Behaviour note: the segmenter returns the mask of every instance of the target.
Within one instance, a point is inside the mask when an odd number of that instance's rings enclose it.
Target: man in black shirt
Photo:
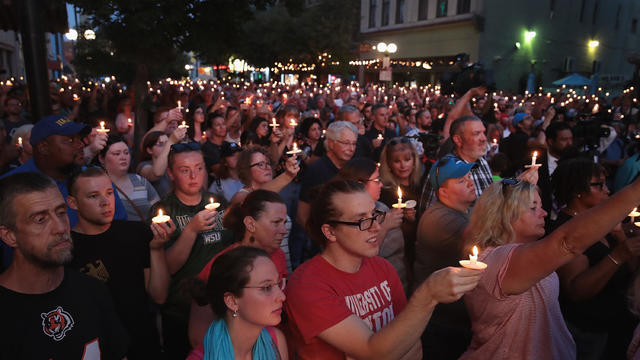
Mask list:
[[[0,328],[0,359],[124,359],[127,351],[127,339],[123,328],[116,315],[107,290],[100,282],[71,270],[65,270],[63,265],[71,260],[73,244],[69,232],[69,220],[66,214],[67,206],[55,183],[43,174],[28,172],[12,175],[0,180],[0,236],[7,245],[14,249],[14,260],[7,270],[0,275],[0,298],[5,309],[4,320],[6,325]]]
[[[113,220],[114,210],[114,191],[111,185],[111,180],[101,168],[90,168],[82,172],[73,175],[69,181],[70,194],[67,199],[69,206],[78,211],[79,219],[71,234],[75,244],[73,260],[69,266],[104,282],[110,290],[118,315],[128,331],[132,341],[128,353],[128,360],[155,358],[160,357],[160,347],[153,315],[149,310],[149,300],[147,293],[156,304],[163,304],[167,296],[170,279],[165,254],[164,246],[175,228],[171,223],[151,224],[151,229],[141,222]]]
[[[385,144],[393,138],[397,136],[395,132],[386,128],[389,120],[389,109],[385,104],[379,103],[372,107],[372,124],[369,130],[365,132],[365,137],[371,142],[373,149],[373,156],[374,160],[378,161],[382,150]]]

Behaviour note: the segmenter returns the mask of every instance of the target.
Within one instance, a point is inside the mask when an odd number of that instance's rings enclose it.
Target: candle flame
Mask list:
[[[159,209],[158,212],[158,216],[163,216],[163,212],[162,209]]]
[[[533,156],[533,157],[537,157],[537,151],[534,151]]]
[[[400,187],[398,186],[397,192],[400,203],[401,202],[402,196],[402,191]]]
[[[105,122],[104,121],[100,121],[100,123],[101,129],[105,129],[104,124],[105,126]]]
[[[477,258],[478,254],[478,250],[477,246],[474,245],[472,250],[473,256],[476,256]]]
[[[128,122],[131,123],[132,123],[132,119],[130,118],[128,118]]]
[[[214,202],[214,198],[212,196],[210,199],[210,202],[213,206]]]

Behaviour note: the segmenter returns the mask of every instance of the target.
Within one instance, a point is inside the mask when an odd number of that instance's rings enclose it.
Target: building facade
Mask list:
[[[597,73],[600,84],[611,87],[619,86],[633,75],[634,66],[627,61],[628,57],[640,52],[640,31],[638,24],[640,17],[640,3],[634,0],[545,0],[539,1],[511,0],[361,0],[360,34],[364,45],[360,46],[360,59],[368,61],[382,56],[373,49],[378,42],[395,43],[398,51],[389,55],[394,65],[394,82],[414,78],[435,84],[443,72],[452,71],[452,60],[456,54],[467,53],[471,61],[482,63],[485,67],[493,69],[497,87],[502,89],[522,91],[530,73],[535,73],[537,86],[550,86],[553,81],[574,72],[589,76]],[[370,73],[376,72],[370,67]]]

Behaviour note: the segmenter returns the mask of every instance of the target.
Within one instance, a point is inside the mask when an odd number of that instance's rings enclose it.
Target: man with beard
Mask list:
[[[545,131],[546,137],[547,153],[540,158],[539,163],[543,165],[539,168],[539,179],[538,183],[543,209],[550,214],[545,220],[547,222],[556,218],[558,209],[554,208],[553,203],[553,191],[551,183],[551,177],[558,165],[558,162],[567,157],[574,155],[575,149],[573,146],[573,134],[570,126],[564,122],[553,122]]]
[[[131,343],[127,353],[129,360],[155,358],[160,358],[160,345],[154,319],[154,315],[149,309],[150,300],[157,304],[163,304],[168,293],[169,275],[166,260],[164,246],[175,228],[170,222],[160,224],[152,223],[150,229],[143,222],[131,221],[113,220],[115,195],[110,178],[102,169],[93,167],[73,175],[69,181],[69,195],[67,199],[69,206],[78,211],[79,221],[71,233],[74,244],[73,259],[69,267],[80,271],[105,283],[109,289],[117,312],[131,339]]]
[[[97,281],[79,273],[64,269],[64,264],[71,260],[73,247],[64,199],[51,179],[40,173],[27,172],[16,174],[0,180],[0,235],[5,243],[15,250],[15,257],[10,267],[0,275],[0,297],[6,310],[4,316],[5,324],[0,331],[0,359],[122,359],[126,356],[127,340],[109,297],[107,289]]]

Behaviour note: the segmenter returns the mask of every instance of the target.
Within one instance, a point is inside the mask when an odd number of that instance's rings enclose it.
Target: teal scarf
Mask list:
[[[233,347],[226,323],[223,318],[212,322],[204,338],[204,360],[231,360],[235,358]],[[265,328],[263,328],[253,348],[252,357],[253,360],[272,360],[281,359],[269,333]]]

